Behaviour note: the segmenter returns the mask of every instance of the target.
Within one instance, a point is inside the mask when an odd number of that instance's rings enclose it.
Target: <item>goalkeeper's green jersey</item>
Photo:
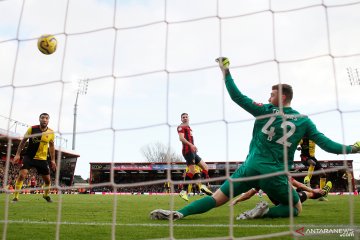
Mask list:
[[[256,118],[254,125],[250,147],[248,156],[244,164],[247,166],[257,167],[264,166],[263,172],[273,172],[274,168],[284,171],[284,165],[285,153],[287,150],[287,161],[289,169],[293,163],[294,154],[299,143],[303,136],[307,136],[316,143],[319,147],[328,152],[338,154],[347,153],[351,153],[351,147],[337,143],[331,140],[318,131],[314,123],[306,116],[301,114],[290,107],[283,107],[283,113],[280,112],[280,108],[270,104],[260,104],[255,102],[251,99],[241,93],[235,84],[230,74],[226,74],[226,87],[232,100],[245,110],[251,114]]]

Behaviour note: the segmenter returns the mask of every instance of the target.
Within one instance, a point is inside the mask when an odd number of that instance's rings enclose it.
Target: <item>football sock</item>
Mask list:
[[[309,178],[310,181],[313,174],[315,166],[314,165],[310,165],[308,169],[308,175],[307,175]]]
[[[205,197],[200,199],[189,204],[183,208],[178,211],[179,212],[185,217],[189,215],[198,214],[200,214],[208,211],[215,207],[216,207],[216,203],[215,199],[209,196],[207,196]]]
[[[23,183],[23,181],[19,181],[17,180],[15,184],[15,189],[14,198],[19,198],[20,191],[22,187]]]
[[[303,181],[305,185],[311,186],[310,185],[310,180],[308,176],[305,176],[304,179],[304,181]]]
[[[188,191],[188,185],[190,185],[186,183],[187,181],[188,180],[192,180],[193,174],[189,173],[187,173],[185,179],[185,184],[184,182],[183,189],[184,191]]]
[[[44,184],[44,193],[43,195],[44,197],[48,196],[50,189],[48,187],[51,185],[49,184]]]
[[[188,194],[191,193],[193,187],[192,184],[188,184],[187,194],[188,192]]]
[[[264,213],[263,218],[274,218],[285,217],[289,217],[290,215],[289,207],[290,206],[286,205],[279,204],[279,205],[269,208],[269,210],[265,215]],[[296,216],[298,215],[298,211],[297,208],[293,207],[293,215]]]
[[[325,186],[326,182],[326,178],[320,178],[320,189],[323,189]]]
[[[197,186],[197,190],[200,192],[201,187],[201,183],[197,183],[196,186]]]

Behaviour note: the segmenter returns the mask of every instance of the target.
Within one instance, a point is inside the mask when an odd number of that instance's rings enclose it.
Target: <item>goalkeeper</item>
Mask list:
[[[282,173],[279,175],[253,180],[244,181],[245,178],[256,176],[273,174],[279,172],[284,172],[286,164],[289,168],[293,163],[294,155],[298,144],[303,136],[307,135],[312,140],[321,148],[328,152],[337,154],[360,153],[360,141],[351,146],[346,146],[335,142],[331,140],[318,131],[315,125],[308,117],[303,115],[291,108],[291,102],[293,95],[292,87],[287,84],[279,84],[273,85],[268,104],[260,104],[241,93],[235,84],[228,68],[230,61],[226,58],[218,58],[217,61],[223,74],[227,90],[232,100],[242,108],[251,114],[256,117],[253,129],[253,135],[246,160],[231,176],[232,184],[228,179],[212,196],[208,196],[193,202],[178,211],[172,211],[159,209],[155,210],[150,213],[150,218],[155,219],[179,219],[190,215],[203,213],[226,203],[230,198],[246,192],[252,188],[260,188],[270,197],[280,204],[269,208],[267,202],[261,201],[254,209],[244,212],[246,219],[266,217],[272,218],[281,217],[288,217],[292,214],[296,216],[301,213],[302,207],[298,194],[289,185],[288,176]],[[289,202],[289,194],[292,194],[292,202]],[[235,181],[239,179],[243,181]]]

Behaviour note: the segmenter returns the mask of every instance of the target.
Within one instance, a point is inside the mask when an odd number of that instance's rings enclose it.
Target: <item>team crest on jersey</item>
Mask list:
[[[182,129],[182,127],[178,127],[178,131],[181,131]]]
[[[41,138],[37,137],[33,137],[35,138],[32,138],[32,140],[34,143],[38,143],[41,142]]]
[[[261,103],[253,102],[253,104],[261,107],[262,105],[263,107],[263,103]]]

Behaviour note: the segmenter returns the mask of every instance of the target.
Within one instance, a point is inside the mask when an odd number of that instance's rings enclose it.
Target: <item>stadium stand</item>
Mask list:
[[[57,163],[58,167],[60,166],[59,182],[60,186],[71,186],[73,183],[74,173],[76,165],[77,159],[81,156],[76,153],[65,150],[61,148],[60,149],[56,147],[56,158],[58,155],[59,150],[61,152],[61,164]],[[3,184],[5,164],[6,163],[9,141],[12,144],[10,154],[10,161],[14,157],[21,139],[18,133],[8,132],[0,128],[0,171],[1,175],[0,178],[1,184]],[[13,165],[12,162],[9,166],[9,170],[8,183],[5,185],[10,188],[14,186],[16,179],[20,166],[18,165]],[[28,183],[35,172],[30,171],[29,176],[24,185],[28,187]],[[36,182],[38,183],[37,186],[42,186],[42,179],[37,177]],[[54,181],[55,177],[54,173],[50,173]]]
[[[158,180],[162,180],[166,181],[168,168],[171,172],[171,180],[175,183],[174,192],[179,192],[181,189],[181,183],[186,166],[184,162],[170,163],[172,164],[162,163],[114,163],[112,168],[115,184],[128,184]],[[328,174],[328,180],[333,182],[333,187],[332,192],[340,194],[350,192],[354,192],[355,188],[355,184],[352,171],[350,172],[352,189],[349,191],[349,184],[348,179],[343,178],[344,172],[343,160],[329,160],[327,161],[319,161]],[[91,190],[92,193],[100,193],[105,194],[115,191],[111,185],[111,163],[98,162],[90,163],[90,185],[95,185],[109,182],[108,186],[93,187]],[[164,183],[150,185],[118,187],[116,192],[139,194],[166,193]],[[226,162],[208,162],[210,179],[216,179],[226,176]],[[295,179],[301,182],[306,174],[307,168],[300,161],[296,161],[292,171]],[[230,174],[236,170],[238,166],[242,164],[241,162],[229,162],[229,168]],[[216,180],[211,182],[211,187],[213,191],[222,184],[223,180]],[[312,187],[317,189],[318,175],[314,174]],[[353,160],[348,160],[347,162],[349,169],[352,169]]]

